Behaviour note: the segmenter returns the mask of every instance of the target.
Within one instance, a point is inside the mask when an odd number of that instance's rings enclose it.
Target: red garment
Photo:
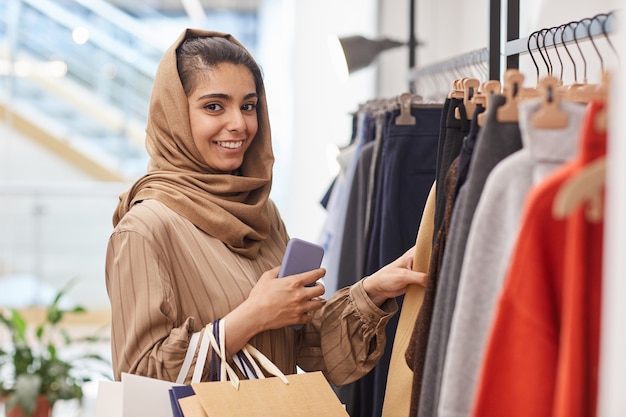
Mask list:
[[[551,213],[554,197],[563,183],[588,163],[606,154],[606,134],[594,130],[595,115],[604,107],[599,103],[591,103],[583,123],[579,156],[556,171],[529,193],[523,215],[521,228],[501,294],[484,357],[472,415],[476,417],[544,417],[591,417],[596,415],[600,312],[602,241],[603,224],[589,224],[580,208],[565,219],[555,219]]]

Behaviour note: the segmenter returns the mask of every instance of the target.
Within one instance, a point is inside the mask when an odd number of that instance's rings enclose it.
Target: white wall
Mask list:
[[[373,35],[376,29],[375,0],[346,0],[341,2],[326,0],[264,0],[262,4],[260,31],[261,36],[259,60],[264,69],[276,159],[274,175],[273,197],[282,213],[291,236],[317,241],[326,213],[319,203],[336,173],[336,155],[338,148],[349,144],[352,119],[350,113],[356,111],[359,103],[374,97],[374,68],[358,72],[346,80],[338,76],[332,64],[327,40],[329,35],[341,36],[354,34]]]
[[[464,53],[486,47],[488,43],[488,0],[460,1],[456,0],[416,1],[415,12],[415,34],[420,45],[416,50],[416,68],[442,61]],[[391,97],[408,91],[408,48],[399,48],[381,54],[378,82],[378,92],[381,97]],[[380,0],[380,33],[384,36],[405,41],[409,40],[410,2],[406,0]]]

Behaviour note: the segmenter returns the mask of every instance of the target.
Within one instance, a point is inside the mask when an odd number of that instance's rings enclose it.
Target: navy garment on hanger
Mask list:
[[[417,415],[418,404],[420,395],[429,334],[439,276],[455,194],[456,183],[461,151],[466,132],[470,132],[470,124],[466,117],[465,108],[461,99],[447,98],[447,112],[442,114],[442,131],[439,138],[438,149],[435,219],[432,251],[428,273],[428,277],[422,302],[405,355],[409,367],[413,372],[413,383],[411,389],[411,397],[410,416]],[[456,119],[456,108],[462,118]]]
[[[391,112],[382,142],[376,185],[376,200],[373,210],[373,222],[366,262],[365,275],[370,274],[396,259],[414,245],[423,210],[431,187],[435,178],[437,159],[437,149],[442,113],[442,106],[425,106],[410,109],[416,120],[416,125],[395,125],[395,119],[400,113],[399,109]],[[388,323],[386,329],[387,341],[385,351],[377,365],[367,375],[353,384],[359,384],[353,400],[359,399],[359,408],[355,404],[349,405],[348,411],[352,417],[377,417],[381,416],[391,353],[399,315],[398,313]],[[402,305],[402,297],[398,297],[398,304]]]

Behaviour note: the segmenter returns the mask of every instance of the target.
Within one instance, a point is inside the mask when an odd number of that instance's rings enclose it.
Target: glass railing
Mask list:
[[[158,62],[165,48],[157,43],[149,34],[143,23],[103,2],[93,1],[14,0],[0,3],[0,73],[3,79],[0,85],[0,98],[11,111],[19,113],[60,140],[70,144],[99,163],[126,178],[132,178],[145,169],[145,153],[143,149],[144,130],[153,78]]]

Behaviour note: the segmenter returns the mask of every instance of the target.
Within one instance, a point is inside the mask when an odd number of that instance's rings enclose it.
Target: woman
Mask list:
[[[106,282],[112,309],[112,346],[114,373],[117,380],[123,371],[171,381],[175,380],[183,362],[191,336],[216,319],[225,319],[227,354],[233,355],[249,342],[265,354],[286,374],[296,372],[296,364],[305,370],[322,370],[335,386],[353,382],[371,369],[383,353],[386,322],[398,310],[394,297],[403,294],[409,284],[423,284],[424,274],[411,271],[412,250],[371,276],[339,291],[326,302],[319,298],[325,291],[321,284],[304,287],[324,277],[324,269],[278,279],[277,273],[289,237],[274,202],[269,199],[273,160],[265,93],[260,69],[248,52],[229,34],[187,29],[163,56],[155,77],[145,143],[150,157],[148,172],[121,196],[113,221],[115,227],[107,247]],[[305,324],[300,330],[291,329],[290,324]],[[210,378],[206,369],[204,379]]]

